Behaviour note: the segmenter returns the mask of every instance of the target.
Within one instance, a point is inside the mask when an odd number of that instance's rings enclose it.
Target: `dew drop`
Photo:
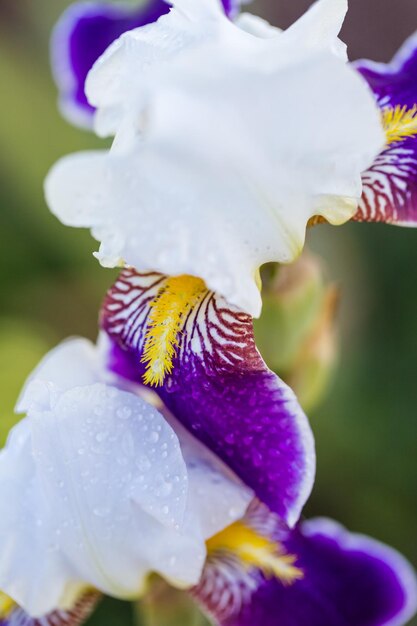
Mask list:
[[[117,417],[122,420],[131,418],[132,412],[132,411],[130,407],[126,406],[119,408],[116,413]]]
[[[168,482],[164,482],[158,490],[158,495],[161,497],[166,497],[170,495],[173,489],[172,483]]]
[[[134,452],[135,444],[132,434],[130,432],[126,432],[123,437],[121,445],[123,453],[127,456],[131,456]]]
[[[108,516],[110,512],[110,510],[108,507],[104,506],[98,506],[100,507],[95,507],[93,510],[94,515],[95,515],[102,518]]]
[[[151,443],[157,443],[160,437],[158,432],[154,431],[152,431],[149,436],[148,438]]]
[[[143,472],[147,471],[151,468],[151,464],[149,460],[146,456],[144,456],[137,459],[136,464],[139,470]]]
[[[230,518],[236,518],[238,516],[238,512],[236,508],[232,507],[231,507],[228,512]]]

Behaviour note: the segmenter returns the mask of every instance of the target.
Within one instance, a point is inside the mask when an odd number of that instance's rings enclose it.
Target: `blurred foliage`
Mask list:
[[[185,592],[174,589],[157,576],[153,576],[151,582],[149,590],[145,598],[136,604],[136,615],[137,625],[145,624],[147,626],[209,626],[208,620],[202,615],[193,599]]]
[[[42,329],[30,328],[29,324],[20,324],[15,321],[2,319],[0,323],[0,353],[2,357],[0,363],[1,398],[0,411],[0,447],[4,444],[8,431],[15,421],[13,410],[22,386],[22,382],[42,357],[48,346],[46,341],[42,339]]]
[[[305,411],[309,412],[317,406],[328,391],[337,359],[336,313],[339,297],[338,289],[327,281],[324,264],[319,256],[313,255],[306,248],[300,258],[290,265],[267,264],[262,271],[263,284],[262,295],[263,306],[261,318],[254,321],[255,337],[257,345],[269,367],[281,376],[293,389]]]
[[[307,516],[326,515],[336,518],[355,531],[368,533],[399,548],[417,565],[416,521],[417,517],[417,474],[416,470],[417,416],[416,364],[417,360],[417,232],[408,229],[354,224],[341,228],[319,227],[308,233],[309,245],[326,260],[331,281],[336,281],[341,293],[341,363],[328,399],[309,414],[317,441],[318,473],[315,491],[305,511]],[[69,334],[96,335],[97,310],[107,287],[114,280],[114,272],[101,269],[91,255],[96,245],[87,233],[62,227],[46,209],[41,185],[48,169],[61,154],[100,145],[93,136],[72,128],[60,118],[56,105],[56,95],[48,67],[48,37],[53,24],[68,2],[59,0],[0,0],[0,73],[3,87],[0,102],[0,313],[0,437],[2,441],[14,419],[12,409],[27,374],[49,347]],[[89,622],[90,626],[133,626],[137,614],[129,604],[107,599]],[[264,321],[270,315],[267,303]],[[417,25],[417,7],[413,16]]]
[[[91,618],[87,622],[88,626],[140,626],[140,622],[135,621],[134,605],[126,602],[120,601],[110,598],[105,598],[98,606]]]
[[[262,292],[263,309],[261,319],[254,321],[257,344],[269,366],[274,370],[287,371],[291,369],[297,359],[300,348],[307,338],[319,314],[324,293],[324,276],[318,261],[305,251],[301,257],[293,264],[281,267],[275,264],[269,264],[262,268],[263,287]]]

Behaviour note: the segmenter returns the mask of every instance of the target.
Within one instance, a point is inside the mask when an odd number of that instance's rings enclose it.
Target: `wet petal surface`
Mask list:
[[[192,433],[218,456],[268,505],[291,524],[295,523],[312,487],[315,467],[314,442],[308,422],[292,392],[277,376],[267,369],[255,346],[252,321],[249,316],[230,309],[223,300],[206,290],[197,306],[190,310],[182,328],[178,333],[176,353],[172,363],[172,371],[155,390],[175,417]],[[143,360],[147,342],[148,324],[153,302],[167,278],[157,274],[140,274],[132,270],[125,270],[110,292],[102,311],[102,326],[114,342],[109,354],[109,367],[125,378],[141,383],[146,373],[146,364]]]

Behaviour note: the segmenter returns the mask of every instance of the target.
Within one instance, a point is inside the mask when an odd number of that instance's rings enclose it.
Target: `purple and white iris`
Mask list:
[[[229,20],[217,0],[176,0],[171,11],[153,24],[130,31],[115,41],[90,71],[85,88],[91,104],[96,107],[95,128],[101,136],[115,136],[111,150],[69,155],[54,167],[46,180],[46,195],[51,210],[67,225],[90,228],[94,237],[101,242],[98,258],[104,266],[126,265],[173,276],[185,274],[202,277],[211,291],[221,294],[231,304],[256,317],[262,308],[257,275],[260,266],[268,261],[291,262],[303,247],[307,222],[317,214],[336,225],[347,221],[356,213],[362,190],[361,177],[385,144],[379,110],[366,83],[346,61],[345,48],[338,38],[347,8],[346,0],[320,0],[287,31],[258,35],[259,23],[249,31]]]
[[[172,10],[161,0],[151,0],[138,8],[87,3],[69,9],[54,32],[54,66],[63,108],[70,118],[87,125],[93,117],[97,133],[115,137],[111,151],[70,156],[55,167],[45,185],[51,209],[68,225],[89,227],[100,244],[101,264],[125,266],[102,306],[98,346],[81,339],[70,340],[52,351],[29,378],[16,409],[27,415],[13,430],[0,457],[0,536],[4,538],[0,558],[0,626],[76,626],[83,623],[103,594],[127,600],[141,597],[153,572],[178,589],[186,589],[219,626],[403,626],[417,609],[417,581],[411,566],[395,551],[364,536],[353,535],[330,520],[299,521],[313,485],[315,469],[314,441],[307,419],[293,393],[264,363],[254,342],[252,318],[261,308],[257,270],[265,261],[291,261],[302,248],[306,224],[318,216],[334,224],[353,219],[410,224],[415,222],[417,107],[415,38],[411,40],[390,65],[346,64],[346,51],[338,36],[347,8],[346,0],[321,0],[285,33],[250,15],[237,16],[237,3],[215,0],[175,0]]]
[[[315,471],[314,443],[308,422],[291,390],[273,373],[266,367],[255,345],[252,320],[248,315],[233,311],[222,298],[205,289],[199,300],[178,330],[179,337],[170,372],[154,390],[165,404],[190,432],[232,468],[242,481],[253,489],[257,496],[290,525],[294,525],[312,489]],[[150,317],[164,296],[164,286],[172,283],[168,277],[157,274],[140,274],[132,270],[125,270],[109,293],[102,312],[102,326],[113,342],[108,364],[111,369],[121,376],[141,384],[146,380],[146,371],[155,364],[147,358],[146,354],[153,330]],[[159,346],[158,355],[164,346]]]
[[[137,6],[125,3],[115,4],[100,2],[81,2],[72,4],[62,16],[55,29],[52,39],[51,57],[54,76],[60,93],[59,103],[62,113],[74,124],[89,128],[93,125],[94,107],[89,103],[85,93],[85,83],[88,73],[94,64],[110,45],[125,32],[153,23],[169,11],[169,4],[164,0],[145,0],[145,2],[136,2]],[[238,9],[236,0],[223,0],[224,10],[229,17],[233,17]]]
[[[275,534],[285,554],[295,555],[297,566],[302,573],[301,578],[291,583],[284,583],[278,579],[251,572],[257,583],[240,581],[245,592],[250,589],[246,598],[237,596],[232,583],[227,584],[228,572],[219,556],[210,557],[200,584],[193,594],[219,625],[224,626],[331,626],[399,626],[408,622],[415,610],[415,583],[414,574],[405,560],[393,550],[367,537],[350,533],[343,527],[329,519],[319,518],[301,522],[293,531],[280,530]],[[224,595],[219,603],[218,588],[223,590]],[[235,573],[235,580],[240,578]],[[229,604],[224,600],[229,597]]]
[[[417,45],[417,36],[413,35],[403,46],[390,63],[386,64],[367,61],[359,61],[354,65],[371,87],[381,109],[388,133],[389,142],[384,151],[379,155],[371,168],[363,174],[363,196],[355,219],[359,221],[384,222],[406,226],[415,226],[417,222]]]
[[[306,198],[282,196],[285,186],[278,172],[298,190],[309,174],[294,152],[296,136],[303,137],[302,151],[307,159],[309,123],[320,143],[312,148],[322,167],[331,152],[333,172],[322,170],[325,179],[334,182],[332,191],[327,185],[309,190],[315,199],[309,206],[311,223],[319,219],[339,224],[349,219],[416,225],[415,193],[417,176],[416,139],[417,130],[416,37],[411,37],[389,65],[362,60],[352,65],[373,90],[386,138],[378,145],[375,121],[369,110],[356,111],[365,126],[355,126],[363,140],[354,149],[362,180],[356,179],[356,191],[352,187],[355,165],[349,164],[349,173],[335,170],[339,157],[347,165],[349,148],[338,133],[328,131],[343,143],[328,145],[318,114],[322,109],[327,126],[337,111],[335,125],[353,139],[349,118],[355,124],[353,109],[358,100],[359,86],[350,86],[340,102],[330,100],[343,82],[342,73],[326,82],[326,73],[321,71],[319,83],[331,110],[315,100],[315,89],[304,74],[302,90],[309,93],[309,107],[297,93],[295,77],[303,66],[295,63],[305,49],[331,53],[342,61],[346,59],[344,48],[337,36],[348,4],[343,0],[321,1],[285,34],[247,14],[235,15],[235,26],[214,32],[208,25],[207,11],[199,14],[205,26],[203,35],[194,20],[193,33],[181,25],[182,68],[192,78],[192,67],[185,68],[187,52],[192,52],[198,74],[204,74],[207,59],[195,53],[210,42],[220,50],[219,64],[224,65],[237,45],[247,72],[253,65],[272,81],[272,58],[285,67],[285,40],[292,48],[291,86],[277,81],[279,95],[254,80],[254,75],[243,77],[242,67],[232,66],[233,79],[220,70],[203,78],[207,93],[199,92],[199,81],[192,79],[193,91],[181,75],[181,68],[167,61],[158,43],[158,37],[169,34],[170,21],[175,21],[175,10],[154,26],[135,30],[118,40],[95,66],[87,83],[87,94],[96,111],[96,129],[99,134],[115,134],[116,141],[107,159],[104,155],[83,155],[63,162],[46,186],[51,208],[66,224],[88,227],[101,243],[99,257],[104,266],[123,262],[141,269],[157,270],[170,274],[190,273],[204,277],[209,287],[225,296],[228,301],[257,316],[261,304],[253,276],[261,263],[270,260],[288,261],[301,249],[307,214],[302,217],[299,210]],[[199,166],[205,177],[197,186],[198,172],[194,172],[197,154],[190,155],[179,135],[196,138],[205,147],[214,142],[212,154],[219,167],[204,159]],[[245,137],[251,124],[244,103],[266,124],[264,129],[255,123],[257,142],[247,136],[256,163],[247,159],[250,170],[242,170],[245,147],[235,136]],[[217,133],[213,131],[207,111],[190,108],[184,92],[212,108]],[[228,102],[235,101],[230,120],[219,96],[226,84],[233,85],[234,96],[227,92]],[[270,139],[277,128],[277,145],[260,145],[261,153],[255,150],[262,133]],[[153,177],[167,181],[157,203],[152,183]],[[289,126],[293,111],[297,129],[287,133],[291,140],[286,144],[281,119]],[[161,65],[173,76],[182,93],[174,98],[172,81],[166,81]],[[254,87],[245,94],[236,90],[236,76]],[[176,137],[168,136],[164,116],[175,121]],[[143,114],[147,127],[130,125],[128,110],[136,121]],[[230,131],[240,114],[244,125],[231,138]],[[152,81],[147,78],[148,48],[152,49]],[[166,53],[178,53],[178,39],[172,45],[168,35]],[[191,189],[199,199],[205,197],[204,205],[196,211]],[[169,155],[174,142],[184,148],[170,160]],[[153,133],[164,155],[160,161],[152,139]],[[213,186],[222,198],[221,211],[216,212],[218,201],[213,195]],[[84,45],[74,43],[74,50],[85,59]],[[268,182],[267,172],[272,165],[271,178],[278,182],[278,189]],[[191,174],[190,182],[176,161],[180,160]],[[243,173],[233,190],[231,181],[238,170]],[[79,24],[76,19],[65,30],[76,33]],[[250,237],[246,231],[245,206],[249,211]],[[221,248],[211,245],[210,232],[217,242],[224,238]],[[56,48],[54,63],[59,65],[63,54]],[[292,94],[286,110],[282,93]],[[155,224],[161,220],[167,225],[163,234]],[[297,172],[287,169],[290,161],[300,166]],[[201,137],[201,119],[205,119],[206,136]],[[100,194],[105,197],[97,214],[97,198]],[[272,117],[262,109],[263,95]],[[135,135],[140,143],[140,154],[134,149]],[[345,188],[335,186],[339,174]],[[234,220],[234,206],[238,206],[239,219]],[[215,215],[216,229],[207,218]],[[281,148],[285,165],[278,162]],[[209,103],[216,92],[216,107]],[[97,25],[97,41],[103,31]],[[118,205],[117,218],[111,208]],[[163,211],[170,207],[167,221]],[[182,10],[195,11],[188,4]],[[259,156],[267,153],[267,163]],[[193,257],[193,267],[185,260]],[[253,193],[258,201],[255,212]],[[250,60],[243,52],[250,49]],[[228,145],[237,150],[229,154]],[[128,194],[125,180],[130,179]],[[154,251],[149,241],[157,243]],[[120,155],[120,144],[126,147]],[[178,188],[187,189],[186,196]]]
[[[27,417],[17,425],[0,457],[0,480],[3,502],[0,518],[0,536],[8,538],[0,557],[0,588],[33,616],[41,616],[56,608],[67,608],[86,586],[120,598],[131,599],[143,593],[148,572],[156,572],[179,587],[193,587],[200,579],[206,556],[205,541],[243,516],[252,496],[251,490],[240,483],[218,459],[174,422],[170,424],[159,408],[115,380],[105,369],[105,347],[95,348],[87,340],[69,340],[47,356],[30,378],[17,405],[17,411],[27,413]]]
[[[233,433],[242,446],[231,448],[225,463],[181,426],[178,420],[186,422],[187,407],[204,415],[211,391],[188,398],[180,390],[181,401],[164,404],[143,387],[111,372],[106,365],[115,362],[113,349],[104,336],[97,347],[82,339],[68,341],[49,354],[29,379],[16,408],[27,415],[12,432],[0,458],[1,513],[0,534],[6,538],[0,557],[0,587],[3,591],[1,626],[73,626],[83,623],[103,593],[124,599],[135,599],[145,592],[148,575],[155,571],[175,587],[188,590],[204,610],[221,626],[324,626],[392,626],[405,624],[416,608],[417,584],[411,568],[398,553],[368,538],[353,535],[329,520],[302,521],[291,530],[283,519],[253,497],[263,492],[255,471],[255,491],[235,473],[246,454],[244,441],[249,432],[244,426]],[[271,428],[267,435],[274,438],[285,418],[288,424],[286,462],[292,449],[295,464],[301,465],[294,425],[294,399],[282,405],[276,391],[281,384],[270,382],[263,391],[271,396],[264,408],[272,414],[274,405],[278,406],[275,434]],[[261,447],[257,471],[263,470],[264,493],[278,492],[275,502],[302,488],[281,473],[280,450],[276,451],[274,472],[268,471],[268,452]],[[265,424],[257,424],[258,406],[251,404],[249,390],[246,411],[237,399],[243,425],[252,421],[253,439]],[[224,389],[228,382],[222,364],[212,362],[212,384]],[[222,355],[214,351],[213,360],[235,358],[240,345],[229,338]],[[216,397],[218,418],[227,421],[230,404]],[[212,424],[201,422],[195,432],[210,441]],[[311,462],[312,450],[304,449],[304,464]],[[182,369],[193,366],[185,354]],[[246,330],[246,319],[232,322]],[[239,373],[245,383],[251,375],[243,370]]]

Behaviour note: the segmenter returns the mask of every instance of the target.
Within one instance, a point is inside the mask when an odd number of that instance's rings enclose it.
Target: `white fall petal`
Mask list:
[[[246,17],[242,28],[226,19],[216,0],[176,2],[170,13],[151,25],[126,33],[103,55],[89,75],[86,92],[97,110],[97,130],[101,135],[115,134],[112,150],[72,155],[58,162],[46,181],[46,196],[52,211],[67,225],[91,228],[93,236],[102,243],[97,256],[105,267],[125,263],[141,270],[156,270],[169,275],[191,274],[203,278],[210,289],[220,293],[233,305],[255,316],[260,314],[261,300],[255,277],[258,267],[268,261],[290,262],[301,252],[307,223],[313,215],[323,215],[331,224],[340,224],[354,216],[361,193],[361,175],[380,150],[384,140],[379,113],[367,85],[346,62],[346,53],[338,35],[347,7],[347,0],[320,0],[289,30],[272,34],[272,30]]]
[[[0,556],[0,589],[11,597],[31,615],[40,616],[58,607],[67,608],[81,588],[88,586],[120,598],[133,598],[139,596],[149,572],[157,572],[178,587],[188,587],[198,583],[206,555],[205,540],[243,515],[252,496],[214,456],[180,427],[173,429],[160,412],[136,394],[119,388],[105,381],[100,351],[84,340],[72,340],[54,350],[32,375],[19,402],[19,410],[27,411],[28,416],[16,426],[0,456],[0,535],[3,541]]]

